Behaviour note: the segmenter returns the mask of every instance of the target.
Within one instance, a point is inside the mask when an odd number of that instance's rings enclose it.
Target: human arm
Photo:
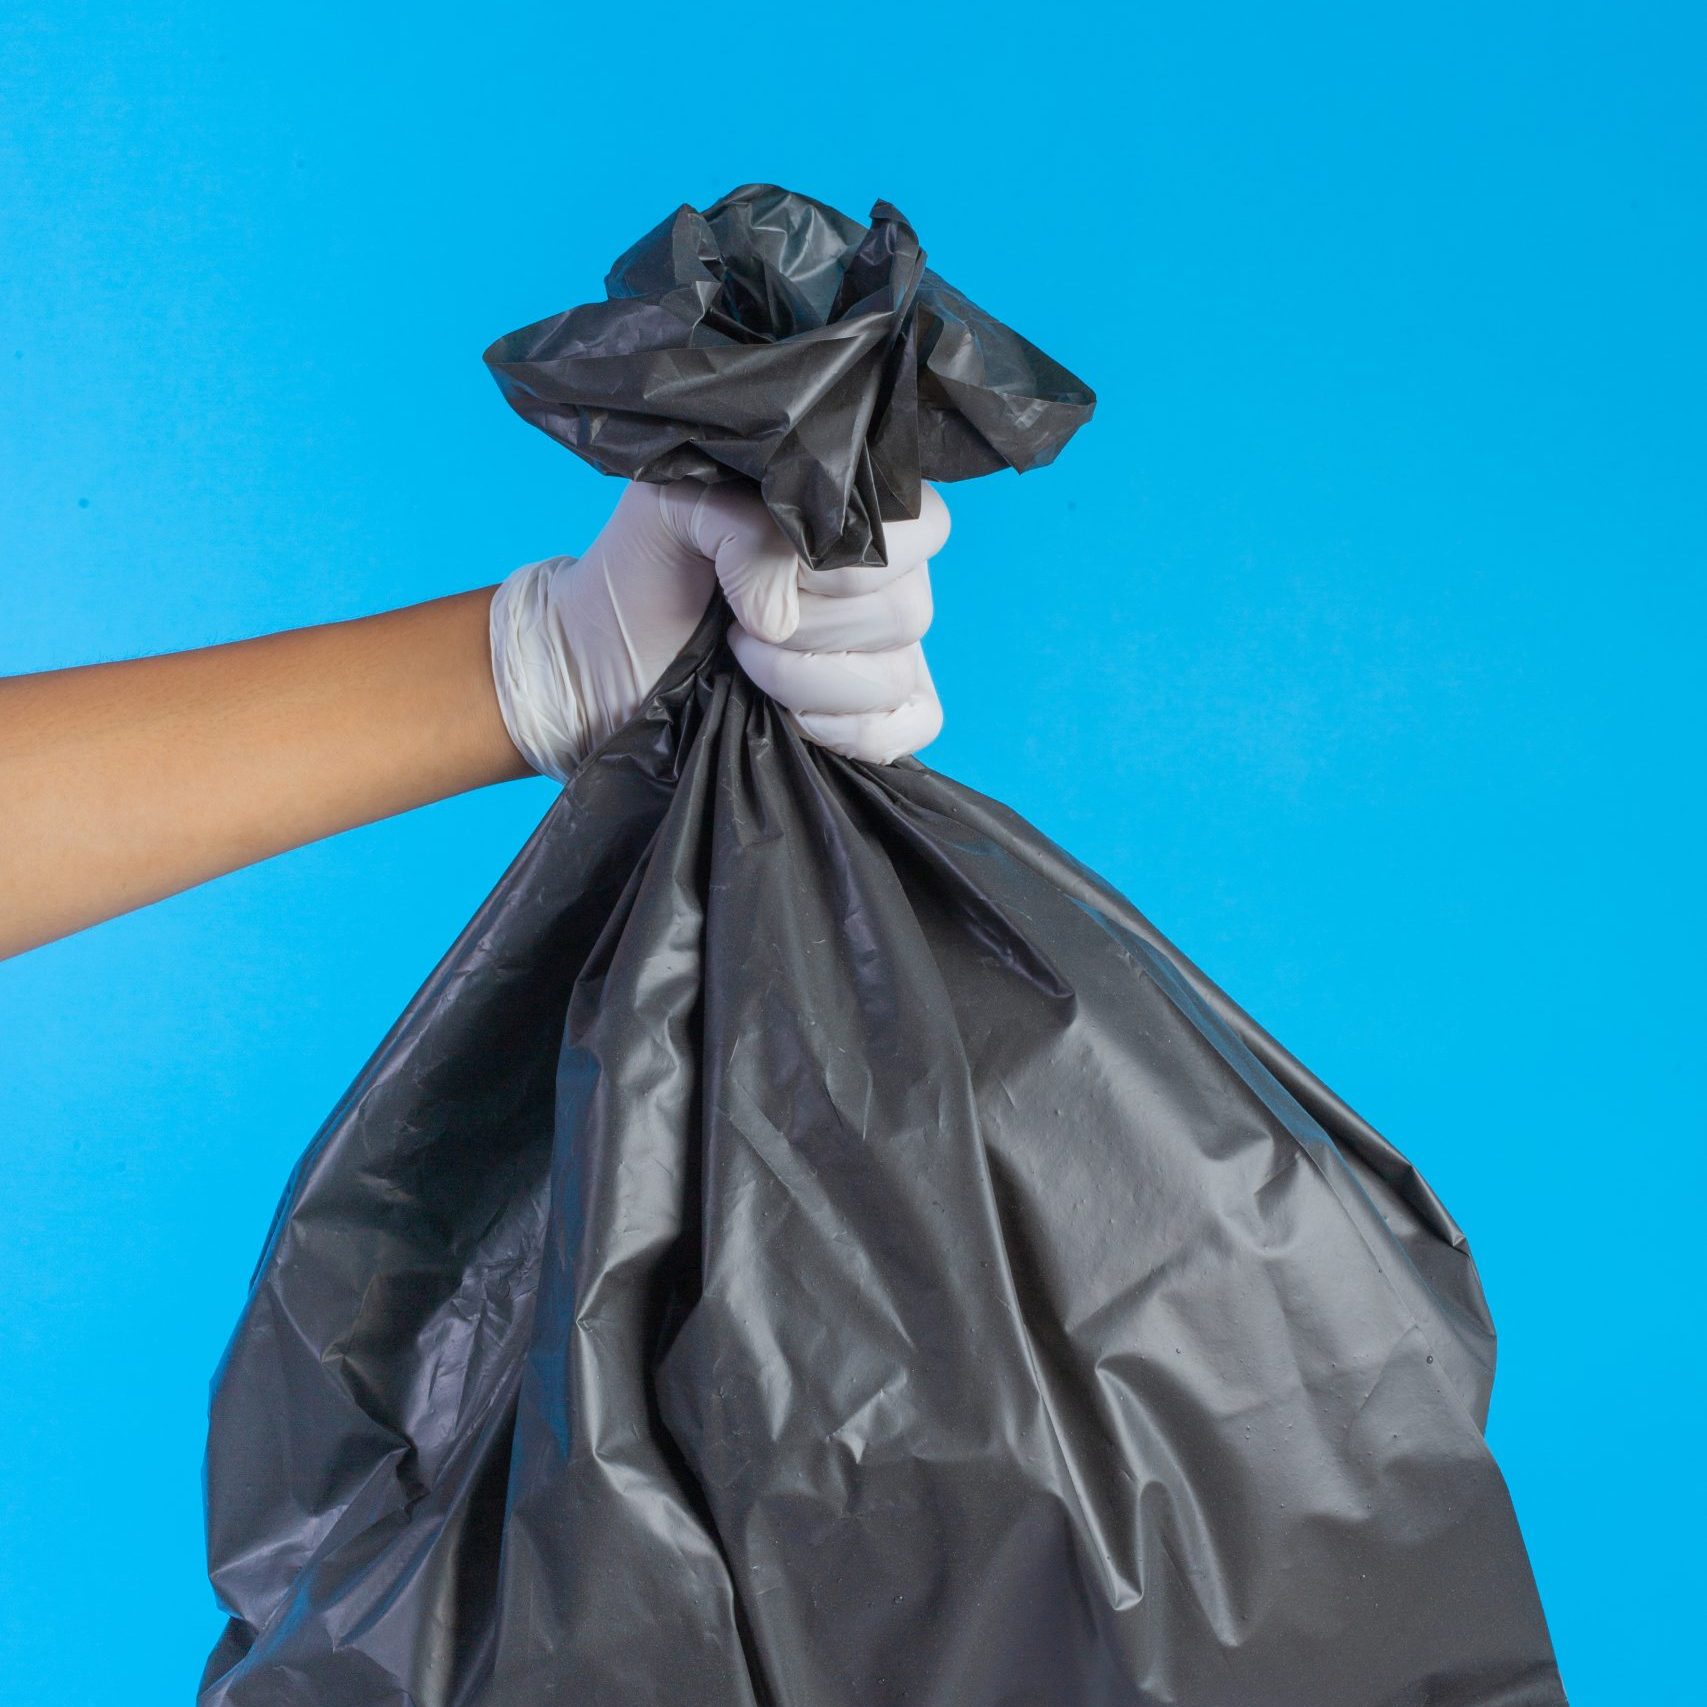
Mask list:
[[[189,651],[0,680],[0,955],[16,953],[298,845],[472,788],[528,773],[506,732],[493,685],[487,627],[492,587],[381,614]]]
[[[679,485],[629,488],[587,554],[531,565],[491,588],[359,619],[170,655],[0,680],[0,955],[15,953],[311,840],[534,769],[560,777],[634,710],[691,633],[719,584],[735,610],[731,642],[743,666],[813,740],[879,763],[928,743],[941,722],[919,641],[932,615],[926,562],[947,536],[947,511],[929,490],[921,519],[891,526],[889,567],[838,571],[808,580],[753,493]]]

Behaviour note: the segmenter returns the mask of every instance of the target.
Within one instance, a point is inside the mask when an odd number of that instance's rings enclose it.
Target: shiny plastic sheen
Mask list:
[[[805,743],[733,664],[715,607],[637,716],[590,756],[296,1167],[213,1387],[206,1476],[210,1577],[231,1619],[204,1672],[200,1707],[1556,1707],[1565,1700],[1507,1489],[1483,1442],[1495,1337],[1465,1237],[1413,1167],[1253,1022],[1117,894],[1009,811],[914,762],[865,767]],[[825,558],[881,547],[881,514],[909,483],[861,440],[848,514],[796,512]]]
[[[954,481],[1008,467],[1023,470],[1048,463],[1092,412],[1095,397],[1084,384],[927,270],[916,234],[891,205],[878,202],[868,230],[820,203],[763,184],[735,190],[701,214],[684,206],[618,260],[605,281],[609,300],[558,314],[494,341],[484,358],[509,401],[527,419],[606,473],[650,481],[751,479],[781,527],[814,568],[883,563],[881,520],[918,515],[920,480]]]

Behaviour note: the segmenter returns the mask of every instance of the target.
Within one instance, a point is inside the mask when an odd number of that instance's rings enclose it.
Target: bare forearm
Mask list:
[[[173,655],[0,680],[0,955],[14,953],[305,842],[482,785],[527,773],[504,728],[492,686],[487,634],[491,588],[366,618]]]

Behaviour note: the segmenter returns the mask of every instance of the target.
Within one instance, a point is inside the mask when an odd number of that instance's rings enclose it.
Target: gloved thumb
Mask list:
[[[793,545],[785,538],[756,492],[734,486],[706,486],[697,499],[688,524],[693,548],[714,561],[718,580],[739,624],[757,637],[774,644],[787,640],[795,632],[800,616],[798,585],[800,566]]]

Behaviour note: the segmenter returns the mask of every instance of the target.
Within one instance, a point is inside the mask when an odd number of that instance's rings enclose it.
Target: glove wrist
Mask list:
[[[526,565],[506,577],[493,596],[489,624],[493,676],[499,708],[510,739],[530,768],[563,783],[594,743],[584,698],[577,684],[574,656],[551,588],[554,574],[574,563],[574,558],[557,557]]]

